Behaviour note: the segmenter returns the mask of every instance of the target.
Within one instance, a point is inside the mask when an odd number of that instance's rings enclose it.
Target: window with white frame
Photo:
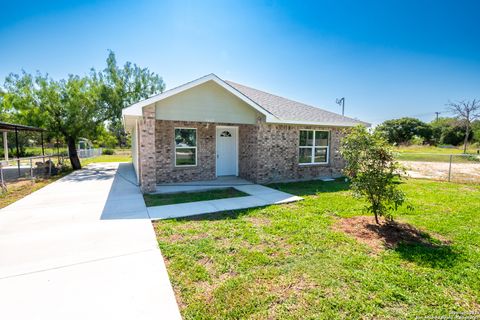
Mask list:
[[[175,128],[175,166],[197,166],[197,129],[193,128]]]
[[[300,130],[299,137],[299,164],[324,164],[328,163],[329,153],[329,131],[313,130]]]

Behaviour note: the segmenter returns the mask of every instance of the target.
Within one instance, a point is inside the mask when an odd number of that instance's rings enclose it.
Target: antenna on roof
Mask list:
[[[337,97],[336,102],[336,103],[341,106],[342,106],[342,116],[344,116],[345,99],[344,97],[343,97],[339,99]]]

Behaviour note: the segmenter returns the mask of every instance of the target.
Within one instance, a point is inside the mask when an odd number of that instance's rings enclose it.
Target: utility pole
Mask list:
[[[343,97],[339,99],[336,99],[336,103],[341,106],[342,106],[342,116],[344,116],[345,99],[345,98]]]
[[[440,112],[435,112],[436,116],[436,121],[438,121]]]

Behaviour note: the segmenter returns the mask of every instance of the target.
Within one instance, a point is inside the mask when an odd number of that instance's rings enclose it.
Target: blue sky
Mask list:
[[[448,100],[480,98],[480,1],[387,1],[276,1],[272,0],[210,1],[178,1],[2,1],[0,15],[0,82],[10,72],[20,72],[22,68],[29,72],[47,72],[54,78],[64,77],[68,74],[86,74],[91,67],[102,69],[109,49],[115,52],[119,62],[131,61],[162,75],[168,89],[212,72],[227,79],[340,113],[340,107],[335,104],[335,98],[346,96],[346,115],[374,123],[401,116],[416,116],[425,121],[432,120],[435,111],[444,111]]]

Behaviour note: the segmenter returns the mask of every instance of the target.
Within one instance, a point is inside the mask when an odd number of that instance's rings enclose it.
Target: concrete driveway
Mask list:
[[[55,182],[0,211],[0,316],[5,319],[181,319],[169,279],[141,193],[136,185],[131,164],[97,164],[63,178]]]

